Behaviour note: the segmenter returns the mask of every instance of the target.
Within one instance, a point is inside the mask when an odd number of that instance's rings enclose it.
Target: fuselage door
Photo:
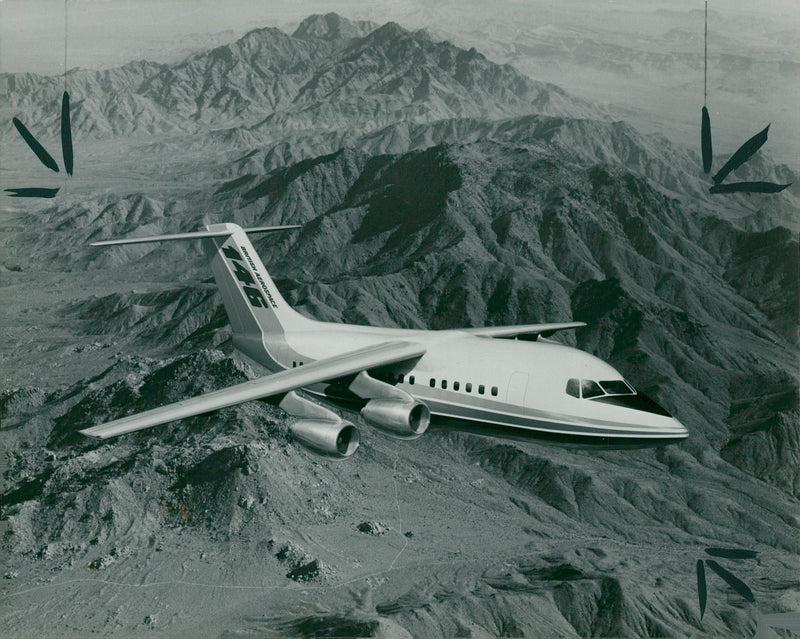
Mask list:
[[[524,406],[527,387],[529,379],[528,373],[518,371],[513,373],[509,381],[506,399],[507,403],[519,406]]]

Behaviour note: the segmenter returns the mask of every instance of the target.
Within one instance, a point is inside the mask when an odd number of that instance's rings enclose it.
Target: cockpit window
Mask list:
[[[586,399],[592,399],[597,402],[609,404],[669,417],[670,413],[650,398],[636,391],[626,382],[622,380],[613,380],[596,382],[592,380],[572,378],[567,381],[566,393],[571,396]]]
[[[599,383],[606,394],[613,395],[630,395],[635,394],[633,390],[627,383],[622,380],[613,380],[609,381],[600,381]]]
[[[566,389],[566,393],[572,397],[588,399],[606,396],[635,395],[636,391],[628,383],[623,380],[612,380],[596,382],[592,380],[572,378],[567,381]]]
[[[579,380],[575,378],[572,378],[568,380],[566,388],[566,393],[571,396],[578,398],[580,398],[580,384]]]
[[[581,393],[583,398],[589,398],[601,396],[605,394],[604,392],[598,383],[594,381],[585,379],[581,381]]]

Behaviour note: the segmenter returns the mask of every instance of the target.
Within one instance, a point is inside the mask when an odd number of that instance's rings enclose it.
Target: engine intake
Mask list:
[[[360,443],[360,436],[358,430],[353,424],[341,420],[337,422],[327,420],[307,419],[300,419],[289,425],[290,431],[295,438],[305,445],[322,453],[339,457],[348,457],[354,454]]]
[[[402,436],[419,436],[426,431],[430,422],[430,411],[425,404],[415,400],[408,401],[389,399],[372,399],[361,410],[362,417],[369,423],[374,426]]]

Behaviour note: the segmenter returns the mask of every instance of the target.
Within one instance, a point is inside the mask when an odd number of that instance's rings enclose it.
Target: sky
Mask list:
[[[370,19],[379,23],[394,20],[411,27],[427,26],[447,30],[485,15],[521,12],[535,19],[552,20],[579,26],[588,19],[596,21],[598,12],[606,7],[609,22],[629,21],[627,25],[616,25],[622,29],[649,28],[648,16],[663,11],[702,10],[703,4],[700,0],[576,0],[560,3],[549,0],[498,0],[491,3],[491,13],[486,13],[488,3],[469,0],[279,0],[0,0],[0,72],[33,72],[47,75],[62,73],[64,68],[65,6],[67,14],[67,66],[98,69],[121,65],[133,59],[145,59],[166,62],[176,61],[209,43],[221,44],[236,38],[250,29],[267,26],[289,27],[310,14],[334,11],[350,18]],[[744,12],[761,14],[795,29],[800,28],[800,3],[793,0],[771,0],[755,3],[742,0],[712,0],[710,10],[735,14]]]
[[[212,41],[215,45],[227,42],[254,28],[297,22],[311,13],[335,10],[346,15],[370,10],[368,2],[303,2],[235,0],[210,2],[206,0],[67,0],[3,0],[0,4],[0,72],[32,72],[49,75],[62,73],[64,68],[65,22],[65,5],[67,10],[67,66],[98,69],[121,65],[134,59],[145,59],[163,62],[176,61]]]

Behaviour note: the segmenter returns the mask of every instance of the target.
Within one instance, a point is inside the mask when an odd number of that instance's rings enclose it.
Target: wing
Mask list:
[[[368,347],[287,370],[161,407],[79,431],[82,435],[104,439],[230,406],[248,401],[285,393],[299,388],[361,372],[368,369],[421,357],[426,352],[424,347],[415,343],[403,341],[391,341]]]
[[[565,323],[557,323],[488,327],[457,329],[461,332],[479,336],[503,338],[526,336],[535,340],[539,336],[548,337],[558,331],[586,326],[585,322],[569,322]]]

